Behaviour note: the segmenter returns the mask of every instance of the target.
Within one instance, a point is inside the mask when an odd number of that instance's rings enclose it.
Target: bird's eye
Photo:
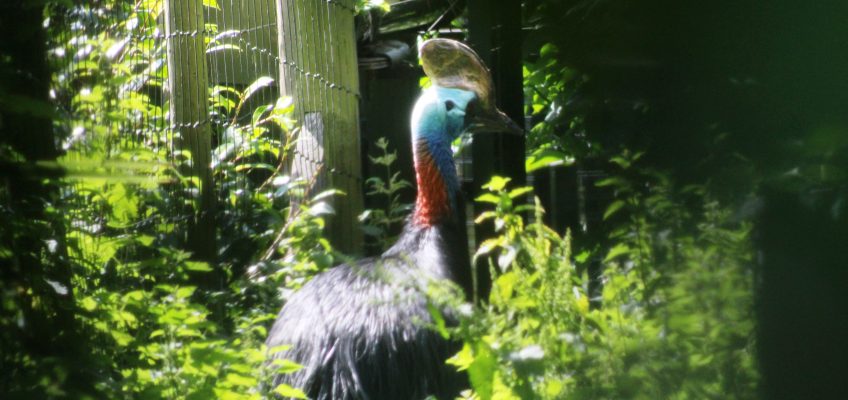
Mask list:
[[[449,100],[448,99],[445,103],[446,112],[447,111],[449,111],[453,109],[456,105],[453,101]]]

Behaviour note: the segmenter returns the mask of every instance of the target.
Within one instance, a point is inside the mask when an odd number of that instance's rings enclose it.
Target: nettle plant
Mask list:
[[[65,155],[59,162],[68,172],[61,193],[68,252],[74,275],[72,281],[76,313],[91,342],[98,379],[97,390],[107,398],[266,398],[275,393],[302,398],[297,390],[286,387],[267,388],[260,384],[269,368],[285,373],[299,367],[282,359],[266,366],[263,342],[281,300],[279,285],[299,285],[288,271],[296,269],[303,277],[332,263],[329,245],[321,236],[327,193],[301,201],[293,208],[290,199],[306,197],[306,184],[292,181],[284,174],[286,157],[298,131],[291,117],[291,101],[284,98],[255,108],[249,104],[257,92],[273,83],[269,78],[261,78],[243,90],[220,86],[210,88],[210,115],[222,115],[227,123],[213,151],[213,173],[226,204],[219,208],[221,262],[215,265],[194,261],[182,247],[186,193],[192,193],[196,180],[181,174],[180,163],[191,161],[189,153],[176,151],[169,145],[175,133],[163,129],[167,99],[163,96],[166,79],[164,43],[151,34],[142,39],[116,38],[111,35],[141,29],[156,30],[162,2],[145,0],[123,14],[128,17],[74,25],[52,51],[58,65],[73,54],[71,68],[58,68],[52,93],[66,118]],[[270,253],[274,275],[246,274],[239,266]],[[198,287],[198,283],[214,271],[225,278],[219,288]],[[72,12],[109,15],[114,4],[106,2],[102,11],[79,9]],[[296,257],[275,259],[276,248],[286,246]]]
[[[749,234],[750,226],[731,222],[728,210],[709,198],[698,213],[688,212],[669,185],[656,174],[643,175],[629,170],[639,157],[619,158],[622,171],[639,174],[638,181],[648,181],[649,193],[641,193],[645,185],[634,185],[638,177],[608,179],[600,184],[615,186],[624,204],[614,203],[607,213],[608,222],[618,227],[612,230],[612,246],[605,255],[602,283],[598,299],[591,299],[585,269],[580,266],[592,256],[586,252],[572,253],[569,236],[562,237],[541,223],[543,211],[537,202],[529,205],[521,198],[530,192],[529,188],[508,189],[508,179],[495,177],[485,188],[490,191],[476,200],[494,205],[494,209],[481,214],[477,222],[494,221],[497,236],[481,243],[475,258],[497,255],[489,261],[494,283],[488,303],[478,307],[460,307],[460,325],[449,332],[466,343],[463,349],[450,362],[467,371],[476,397],[483,399],[701,398],[706,397],[755,398],[757,377],[754,366]],[[530,224],[522,214],[532,215]]]
[[[401,202],[400,197],[404,189],[412,187],[410,183],[400,177],[400,172],[394,170],[393,166],[398,157],[396,151],[389,151],[389,141],[382,137],[375,142],[382,154],[375,156],[369,156],[370,162],[385,169],[384,175],[370,177],[365,181],[368,187],[367,196],[371,196],[384,203],[385,207],[365,210],[359,217],[364,233],[374,238],[381,249],[385,250],[388,245],[394,243],[396,237],[390,236],[390,232],[396,231],[400,227],[412,208],[412,204]]]

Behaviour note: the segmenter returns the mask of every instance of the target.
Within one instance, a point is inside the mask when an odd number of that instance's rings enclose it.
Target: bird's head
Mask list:
[[[430,144],[449,144],[463,133],[490,132],[518,133],[522,131],[506,115],[494,108],[487,109],[476,92],[460,88],[441,87],[437,85],[433,85],[422,93],[414,107],[411,120],[411,128],[414,140],[425,139]]]
[[[419,191],[413,220],[420,225],[434,225],[459,209],[456,199],[459,185],[450,144],[464,132],[502,132],[518,134],[522,132],[511,119],[495,107],[491,75],[474,51],[459,42],[447,39],[431,39],[421,45],[419,53],[425,72],[433,84],[421,94],[414,108],[411,119],[417,186]]]
[[[457,105],[457,100],[465,103],[462,130],[472,133],[481,132],[496,133],[523,134],[523,130],[519,127],[505,114],[497,109],[495,94],[491,73],[480,58],[472,49],[460,42],[451,39],[435,38],[422,42],[419,48],[419,55],[424,71],[432,84],[431,93],[422,97],[420,101],[426,103],[437,101],[445,102],[450,101]]]
[[[426,140],[428,144],[449,144],[467,129],[469,120],[467,119],[469,108],[476,99],[476,93],[461,89],[432,86],[423,92],[416,103],[412,113],[411,126],[414,140]]]

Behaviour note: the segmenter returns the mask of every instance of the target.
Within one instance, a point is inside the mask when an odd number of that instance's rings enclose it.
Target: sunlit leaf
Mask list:
[[[274,392],[284,397],[291,398],[303,399],[307,399],[307,396],[299,389],[294,388],[289,385],[285,384],[279,384],[274,390]]]
[[[494,194],[490,193],[485,193],[474,199],[478,202],[483,202],[495,204],[499,204],[500,202],[500,197]]]
[[[483,188],[491,191],[496,192],[504,189],[511,178],[509,178],[498,176],[493,176],[489,182],[483,185]]]
[[[242,103],[246,101],[252,97],[256,92],[263,88],[268,87],[275,81],[272,77],[264,76],[259,78],[252,83],[246,88],[242,94],[241,99]]]
[[[274,359],[271,364],[275,366],[274,371],[279,374],[290,374],[300,370],[305,367],[304,366],[293,361],[286,359]]]
[[[206,54],[213,54],[219,52],[227,51],[228,50],[237,52],[241,52],[243,50],[239,46],[232,44],[217,44],[219,45],[212,46],[206,49]]]
[[[629,253],[631,250],[629,246],[623,243],[619,243],[610,249],[603,261],[604,262],[608,262],[618,257]]]
[[[567,165],[572,165],[575,159],[559,151],[547,148],[543,148],[535,151],[528,156],[525,161],[525,167],[527,172],[533,172],[542,168]]]

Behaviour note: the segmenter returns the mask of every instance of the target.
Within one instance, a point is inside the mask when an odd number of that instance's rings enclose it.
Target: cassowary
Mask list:
[[[291,297],[282,309],[270,332],[266,343],[270,349],[282,345],[291,345],[290,349],[271,355],[301,363],[304,368],[292,374],[279,375],[274,378],[274,387],[282,382],[301,389],[312,399],[321,400],[365,399],[416,400],[432,396],[442,399],[453,399],[467,384],[467,379],[444,361],[459,350],[457,343],[449,341],[427,327],[434,322],[428,307],[428,289],[440,282],[452,282],[470,296],[472,283],[462,198],[450,143],[465,131],[517,131],[516,126],[492,105],[491,76],[472,50],[458,42],[442,39],[433,39],[422,44],[420,51],[425,70],[434,84],[419,97],[412,113],[411,130],[418,192],[413,212],[397,242],[381,256],[335,267],[316,276]],[[441,310],[447,319],[451,321],[451,310]]]

